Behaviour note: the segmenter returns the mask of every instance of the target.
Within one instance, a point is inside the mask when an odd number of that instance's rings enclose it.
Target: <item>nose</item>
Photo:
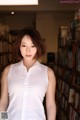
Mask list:
[[[27,47],[26,50],[30,52],[30,47]]]

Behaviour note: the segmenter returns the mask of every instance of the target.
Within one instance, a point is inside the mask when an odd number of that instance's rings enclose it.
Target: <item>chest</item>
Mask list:
[[[45,69],[45,72],[44,70],[40,70],[36,69],[38,70],[33,71],[35,70],[31,70],[27,72],[21,71],[23,72],[19,71],[16,71],[18,72],[14,71],[13,74],[12,78],[10,75],[9,79],[10,79],[8,84],[9,88],[9,92],[10,96],[12,94],[19,94],[23,93],[24,90],[25,92],[25,94],[44,94],[46,91],[48,83],[47,73]]]

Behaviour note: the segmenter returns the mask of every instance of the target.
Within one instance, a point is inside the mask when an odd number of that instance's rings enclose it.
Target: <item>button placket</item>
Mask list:
[[[26,90],[28,83],[27,74],[26,77],[24,81],[23,88],[23,92],[22,105],[22,109],[21,116],[21,120],[25,119],[24,118],[25,114],[24,110],[25,112],[25,103],[27,103],[27,98],[26,100],[27,96],[27,91]]]

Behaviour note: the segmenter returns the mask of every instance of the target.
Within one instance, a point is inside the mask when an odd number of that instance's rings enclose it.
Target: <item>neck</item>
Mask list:
[[[28,69],[33,66],[33,65],[36,61],[36,59],[31,60],[27,60],[23,59],[23,63],[26,67]]]

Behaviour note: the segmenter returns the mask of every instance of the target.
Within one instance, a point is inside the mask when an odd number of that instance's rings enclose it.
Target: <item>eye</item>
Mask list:
[[[20,46],[25,47],[27,46],[23,44]]]
[[[33,44],[31,47],[35,47]]]

